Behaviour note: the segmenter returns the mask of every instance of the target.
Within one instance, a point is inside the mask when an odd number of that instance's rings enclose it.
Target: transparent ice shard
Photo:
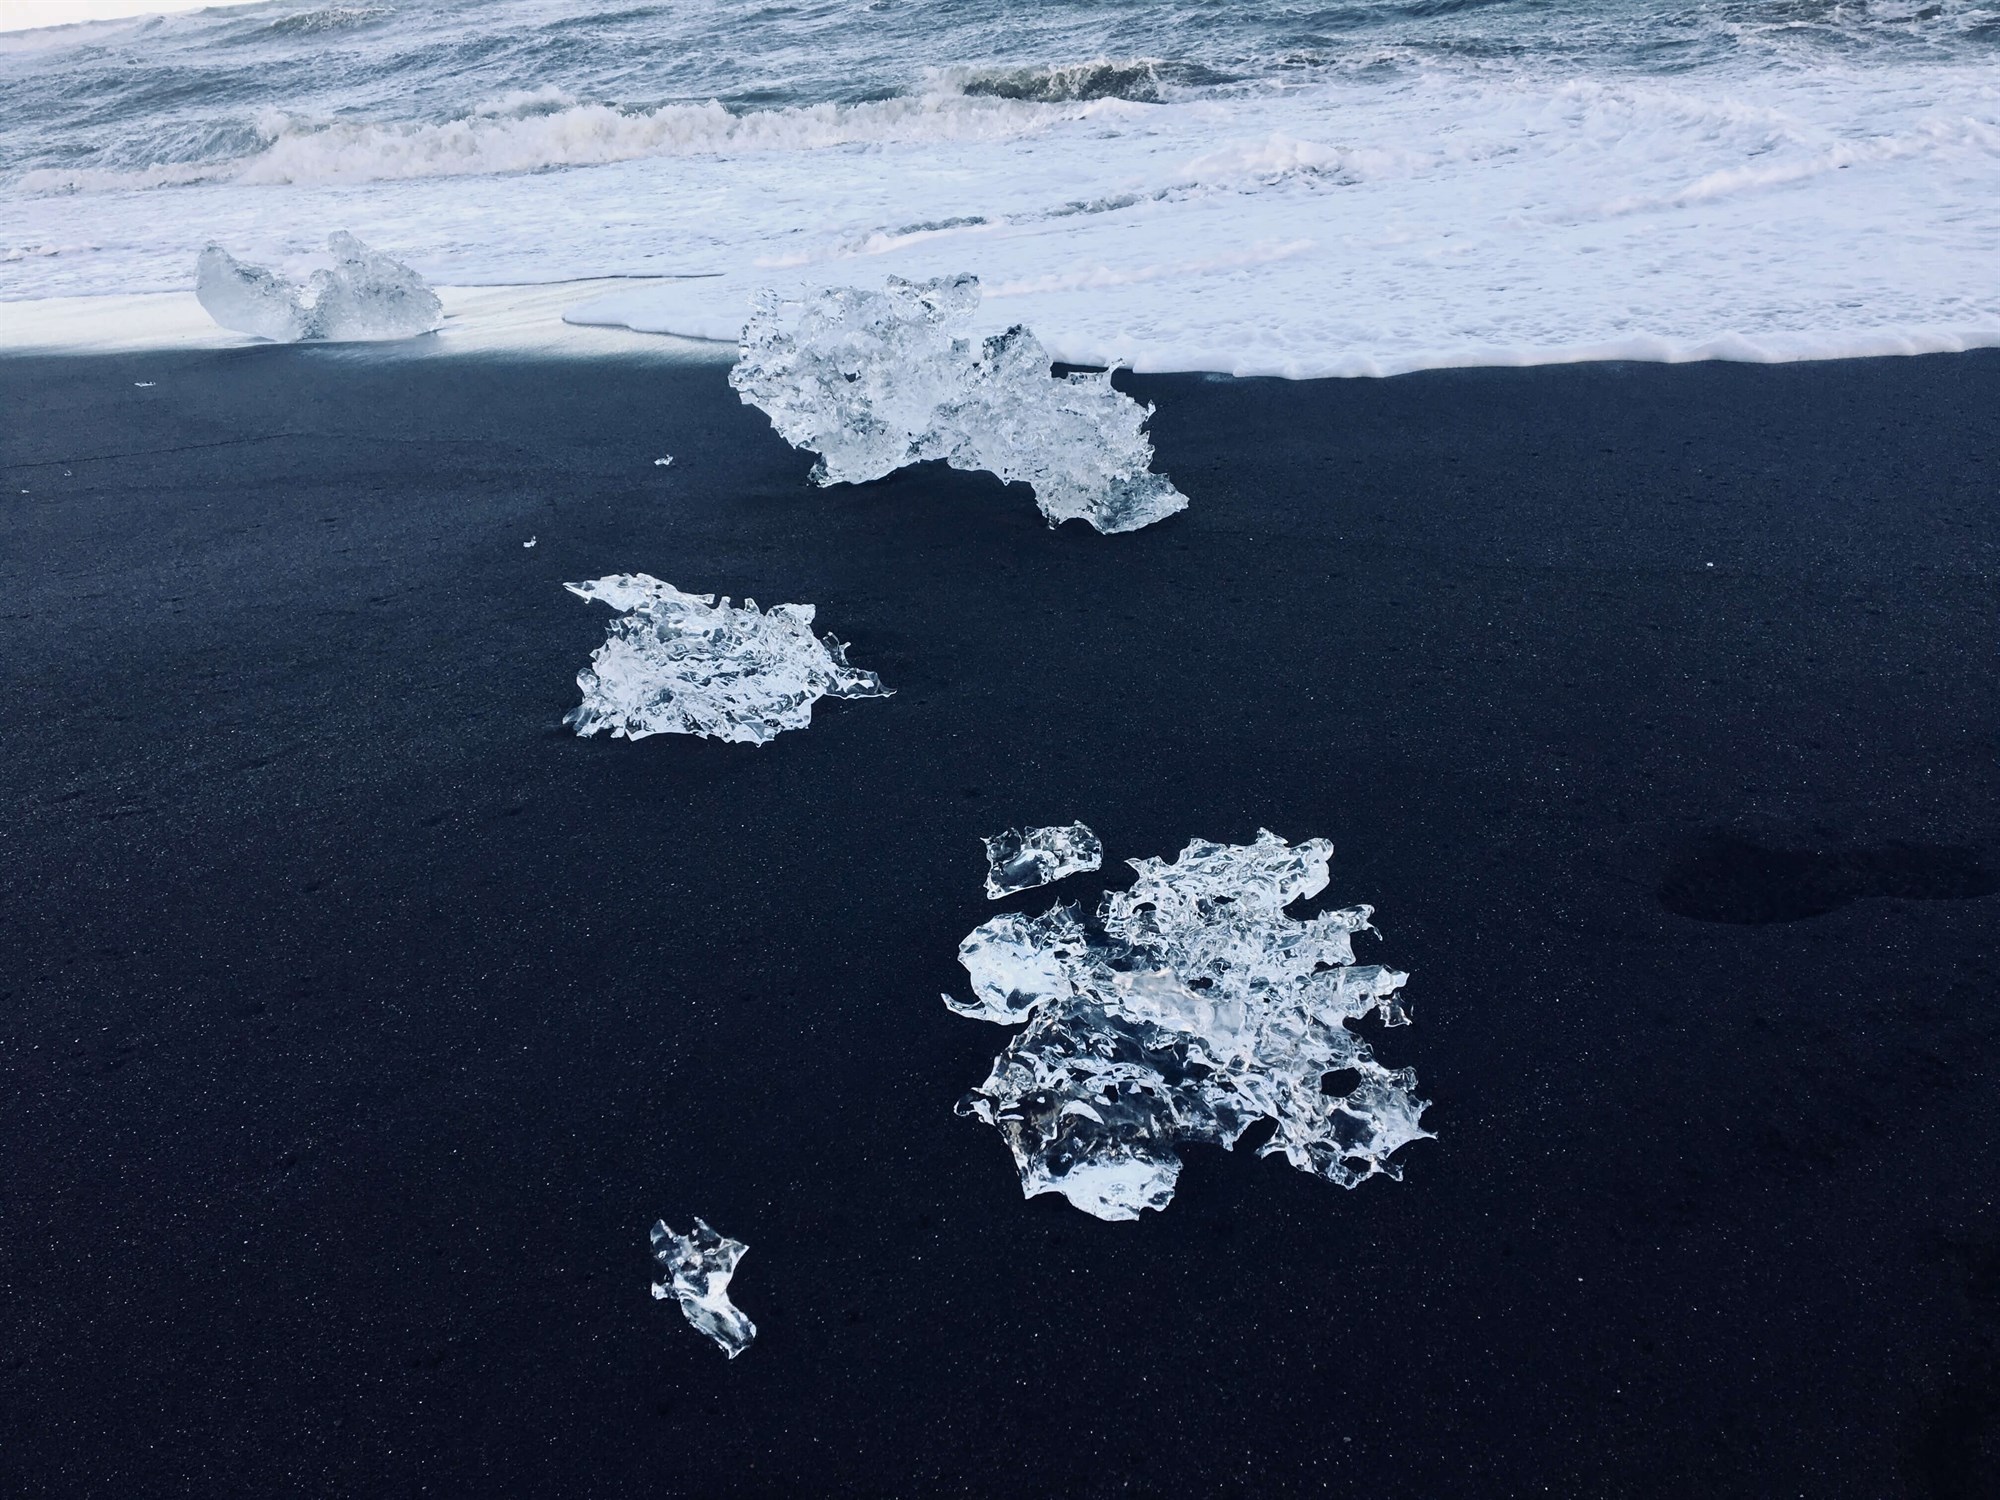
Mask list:
[[[656,1221],[650,1232],[655,1258],[663,1269],[664,1279],[650,1287],[654,1299],[676,1298],[688,1323],[713,1340],[732,1360],[750,1345],[757,1332],[754,1323],[730,1301],[727,1290],[735,1268],[748,1246],[718,1233],[697,1217],[687,1235],[676,1234],[662,1221]]]
[[[739,607],[710,595],[690,595],[646,574],[622,574],[564,586],[582,598],[600,600],[621,613],[577,682],[585,697],[564,719],[583,737],[609,730],[614,737],[636,739],[659,733],[687,733],[739,743],[766,743],[781,731],[808,727],[813,703],[822,697],[857,698],[890,696],[877,675],[848,664],[844,645],[833,636],[816,637],[811,628],[816,613],[812,605],[782,604],[763,612],[749,597]]]
[[[414,270],[387,254],[369,249],[344,230],[327,241],[335,262],[332,268],[316,271],[304,287],[268,269],[243,264],[213,243],[197,259],[196,297],[220,326],[281,342],[315,339],[346,341],[396,339],[431,331],[443,323],[442,303]]]
[[[197,259],[196,297],[204,308],[221,327],[280,342],[296,341],[306,336],[307,318],[300,286],[270,270],[243,264],[218,245],[210,244]]]
[[[821,455],[812,477],[821,485],[877,479],[905,465],[940,458],[958,469],[991,471],[1006,481],[1027,481],[1050,524],[1081,518],[1103,533],[1135,530],[1185,508],[1187,500],[1165,476],[1149,472],[1154,450],[1142,429],[1153,411],[1113,388],[1108,372],[1051,377],[1051,356],[1022,325],[980,340],[966,332],[981,296],[977,277],[962,275],[917,283],[890,276],[883,291],[831,287],[790,299],[768,290],[757,297],[730,380],[745,402],[765,411],[786,441]]]
[[[413,269],[385,253],[370,250],[349,233],[336,232],[327,243],[336,260],[333,270],[315,272],[308,289],[313,291],[313,337],[332,340],[375,340],[408,337],[435,329],[443,322],[442,302]]]
[[[984,892],[992,899],[1053,882],[1075,873],[1100,869],[1103,849],[1096,835],[1084,824],[1077,822],[1065,827],[1056,826],[1023,830],[1012,829],[984,841],[989,863]]]
[[[1170,1202],[1180,1168],[1179,1147],[1194,1141],[1232,1147],[1255,1120],[1270,1119],[1276,1128],[1258,1155],[1282,1154],[1293,1166],[1348,1188],[1375,1174],[1400,1179],[1396,1150],[1427,1136],[1412,1071],[1386,1069],[1345,1022],[1375,1013],[1386,1026],[1408,1023],[1398,997],[1406,974],[1354,961],[1352,934],[1371,929],[1368,905],[1294,919],[1284,908],[1325,889],[1332,848],[1324,839],[1293,846],[1266,830],[1247,846],[1192,841],[1175,861],[1135,860],[1132,886],[1105,894],[1093,921],[1060,904],[1037,917],[1003,914],[977,927],[959,946],[974,999],[944,999],[959,1014],[1003,1024],[1026,1023],[957,1111],[997,1127],[1013,1154],[1026,1196],[1053,1191],[1097,1218],[1125,1221]],[[1353,1075],[1343,1092],[1328,1091],[1334,1074]]]

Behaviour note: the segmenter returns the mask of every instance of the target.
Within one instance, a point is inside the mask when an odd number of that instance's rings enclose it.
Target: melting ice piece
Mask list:
[[[732,1360],[750,1345],[756,1334],[755,1324],[728,1298],[727,1290],[735,1268],[748,1246],[718,1233],[697,1217],[689,1234],[679,1236],[662,1221],[656,1221],[650,1232],[655,1257],[663,1269],[666,1280],[652,1284],[651,1292],[656,1301],[675,1296],[688,1323],[714,1341]]]
[[[984,892],[993,900],[1018,891],[1048,884],[1072,874],[1101,868],[1102,845],[1093,831],[1079,821],[1065,827],[1048,827],[1022,830],[1012,829],[984,841],[989,863]]]
[[[276,341],[397,339],[431,331],[443,322],[442,303],[415,271],[387,254],[370,250],[345,231],[333,234],[327,244],[335,259],[333,268],[316,271],[304,287],[270,270],[243,264],[213,243],[197,259],[196,296],[219,325]]]
[[[661,467],[668,467],[672,465],[674,461],[673,456],[669,455],[658,458],[654,460],[654,466]]]
[[[964,334],[981,297],[977,277],[962,275],[919,283],[891,277],[883,291],[830,287],[789,300],[770,290],[760,294],[742,336],[739,360],[729,377],[744,401],[765,411],[786,441],[821,455],[812,477],[821,485],[877,479],[906,465],[933,459],[1029,483],[1049,524],[1080,517],[1103,533],[1135,530],[1184,509],[1188,502],[1166,477],[1149,472],[1154,450],[1142,429],[1153,411],[1114,389],[1108,372],[1051,378],[1051,356],[1027,329],[1018,325],[979,341]]]
[[[1384,1069],[1346,1022],[1373,1012],[1388,1026],[1408,1022],[1397,996],[1406,974],[1353,962],[1352,933],[1370,929],[1368,905],[1296,920],[1284,908],[1325,888],[1332,848],[1324,839],[1293,846],[1265,830],[1241,847],[1194,840],[1175,861],[1133,860],[1134,884],[1105,895],[1093,923],[1061,904],[1038,917],[1004,914],[975,929],[959,947],[975,998],[944,1002],[961,1015],[1006,1024],[1027,1023],[957,1110],[997,1127],[1013,1154],[1026,1195],[1060,1192],[1076,1207],[1106,1220],[1128,1220],[1171,1201],[1180,1168],[1179,1147],[1193,1141],[1232,1147],[1253,1122],[1269,1118],[1277,1128],[1258,1155],[1283,1154],[1294,1167],[1349,1188],[1373,1174],[1401,1178],[1394,1151],[1427,1136],[1412,1071]],[[1351,1071],[1357,1081],[1338,1097],[1322,1090],[1331,1074]]]
[[[279,342],[297,341],[307,335],[308,323],[303,291],[297,284],[269,270],[240,263],[219,245],[211,244],[197,258],[196,298],[220,326]]]
[[[531,538],[521,544],[524,549],[533,549],[538,543],[538,536],[531,536]]]
[[[578,680],[584,701],[564,718],[583,737],[608,729],[614,737],[636,739],[659,733],[688,733],[739,743],[766,743],[781,731],[809,726],[812,704],[821,697],[857,698],[890,696],[877,674],[850,666],[842,643],[833,636],[816,637],[811,628],[816,613],[812,605],[782,604],[763,612],[747,597],[740,607],[711,595],[690,595],[646,574],[622,574],[564,586],[582,598],[601,600],[622,613]]]

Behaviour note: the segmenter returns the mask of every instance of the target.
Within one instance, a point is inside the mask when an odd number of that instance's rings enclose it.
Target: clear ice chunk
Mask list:
[[[1051,356],[1023,325],[980,340],[966,333],[981,296],[977,278],[968,274],[917,283],[890,276],[884,291],[830,287],[790,299],[767,289],[755,302],[730,379],[745,403],[759,407],[787,441],[821,456],[812,476],[820,485],[878,479],[906,465],[933,460],[1030,484],[1049,523],[1081,518],[1104,533],[1136,530],[1185,508],[1187,500],[1164,475],[1149,472],[1154,452],[1142,429],[1153,411],[1115,389],[1107,372],[1051,377]]]
[[[442,302],[414,270],[387,254],[370,250],[345,231],[333,234],[328,242],[335,266],[315,272],[304,287],[270,270],[241,263],[218,245],[210,244],[197,259],[196,296],[219,325],[283,343],[308,339],[348,341],[404,338],[436,329],[443,321]]]
[[[749,597],[739,607],[710,595],[690,595],[646,574],[622,574],[564,586],[582,598],[600,600],[621,612],[578,680],[584,700],[564,718],[582,737],[604,732],[634,740],[658,733],[686,733],[733,742],[764,744],[781,731],[808,727],[813,703],[822,697],[857,698],[890,696],[877,674],[850,666],[842,643],[833,636],[816,637],[811,628],[816,613],[812,605],[782,604],[763,612]]]
[[[210,244],[197,259],[196,296],[203,308],[221,327],[279,342],[292,342],[306,337],[308,322],[299,285],[265,268],[242,264],[219,245]]]
[[[980,925],[959,946],[974,999],[944,999],[961,1016],[1026,1026],[998,1056],[987,1079],[960,1102],[958,1112],[997,1127],[1013,1155],[1026,1197],[1053,1191],[1099,1219],[1128,1220],[1171,1201],[1187,1142],[1233,1146],[1252,1123],[1268,1118],[1276,1128],[1258,1155],[1282,1154],[1294,1167],[1348,1188],[1373,1175],[1402,1176],[1394,1152],[1425,1137],[1413,1072],[1384,1068],[1345,1022],[1374,1013],[1388,1026],[1408,1023],[1397,995],[1408,976],[1388,968],[1354,964],[1352,934],[1371,929],[1368,905],[1297,919],[1284,908],[1325,889],[1332,847],[1323,839],[1292,846],[1266,830],[1247,846],[1192,841],[1175,861],[1135,860],[1132,886],[1105,894],[1093,922],[1062,904],[1037,917],[1008,913]],[[1326,1089],[1332,1074],[1352,1073],[1355,1082],[1337,1096]]]
[[[664,1280],[651,1285],[653,1299],[676,1298],[688,1323],[715,1342],[732,1360],[747,1348],[756,1336],[755,1324],[731,1302],[727,1290],[735,1268],[748,1247],[715,1231],[700,1218],[693,1219],[693,1228],[686,1236],[675,1233],[662,1221],[656,1221],[650,1232],[655,1258],[663,1269]]]
[[[1093,831],[1079,821],[1065,827],[1056,826],[1023,830],[1012,829],[984,841],[989,863],[984,892],[991,899],[1054,882],[1072,874],[1100,869],[1102,860],[1102,845]]]

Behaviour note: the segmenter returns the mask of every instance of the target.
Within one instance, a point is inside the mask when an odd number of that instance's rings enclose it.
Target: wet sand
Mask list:
[[[0,1140],[0,1447],[8,1495],[1010,1495],[1979,1495],[2000,1462],[2000,980],[1997,975],[2000,353],[1778,367],[1605,365],[1313,383],[1143,378],[1161,459],[1193,507],[1129,537],[1045,528],[1025,491],[932,468],[829,492],[708,365],[361,358],[324,349],[0,360]],[[1102,1225],[1049,1196],[1026,1202],[995,1132],[951,1114],[1007,1035],[946,1011],[958,939],[993,911],[1095,897],[1106,876],[986,903],[979,835],[1078,817],[1117,861],[1272,830],[1336,842],[1332,903],[1372,902],[1416,1024],[1375,1038],[1384,1061],[1416,1068],[1438,1138],[1405,1149],[1406,1179],[1343,1192],[1268,1160],[1194,1147],[1167,1213]],[[818,706],[813,727],[758,749],[684,740],[580,741],[559,724],[608,616],[560,584],[626,569],[766,603],[805,600],[897,696]],[[648,1223],[700,1215],[751,1246],[733,1288],[761,1335],[733,1364],[649,1296]]]

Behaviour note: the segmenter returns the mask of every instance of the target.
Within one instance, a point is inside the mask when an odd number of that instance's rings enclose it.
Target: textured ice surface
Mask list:
[[[848,665],[843,644],[831,635],[816,638],[811,628],[816,613],[812,605],[782,604],[763,612],[749,597],[739,607],[710,595],[690,595],[646,574],[622,574],[564,586],[582,598],[600,600],[622,612],[578,680],[584,701],[564,718],[582,736],[608,730],[616,737],[636,739],[659,733],[688,733],[735,742],[764,744],[781,731],[809,726],[812,704],[821,697],[856,698],[890,696],[877,675]]]
[[[977,277],[962,274],[918,283],[891,276],[882,292],[841,286],[811,291],[794,300],[766,291],[755,303],[730,380],[745,402],[765,411],[786,441],[821,455],[812,477],[821,485],[877,479],[903,466],[933,459],[1029,483],[1050,522],[1082,518],[1102,532],[1133,531],[1185,508],[1187,501],[1166,477],[1149,472],[1154,450],[1142,429],[1152,410],[1114,389],[1108,373],[1050,376],[1051,356],[1029,331],[1018,325],[980,340],[966,334],[981,295]]]
[[[1352,933],[1369,929],[1372,907],[1360,906],[1295,920],[1283,908],[1325,889],[1332,848],[1324,839],[1293,846],[1262,830],[1248,846],[1192,841],[1175,861],[1135,860],[1132,886],[1105,894],[1093,923],[1061,904],[1038,916],[1003,914],[976,928],[959,947],[975,998],[944,1002],[959,1014],[1003,1024],[1027,1023],[957,1110],[996,1126],[1014,1155],[1026,1195],[1060,1192],[1076,1207],[1107,1220],[1128,1220],[1170,1202],[1188,1141],[1232,1146],[1259,1118],[1274,1121],[1275,1133],[1258,1151],[1347,1187],[1377,1173],[1400,1178],[1395,1150],[1425,1136],[1412,1071],[1384,1069],[1346,1021],[1374,1013],[1388,1026],[1408,1022],[1397,996],[1406,974],[1353,962]],[[1322,1089],[1329,1075],[1351,1070],[1357,1081],[1337,1096]]]
[[[346,340],[397,339],[431,331],[443,321],[441,302],[414,270],[388,255],[368,249],[349,233],[337,232],[327,242],[336,264],[315,272],[304,287],[270,270],[241,263],[218,245],[210,244],[197,260],[196,297],[219,325],[284,343],[303,339]]]
[[[997,899],[1018,891],[1050,883],[1075,873],[1100,869],[1103,849],[1095,833],[1078,821],[1070,825],[1021,830],[1012,829],[983,841],[990,862],[984,890],[989,898]]]
[[[202,306],[217,323],[232,330],[280,342],[296,341],[306,336],[308,324],[300,286],[268,269],[244,265],[218,245],[212,244],[200,253],[197,263],[196,295]]]
[[[662,1221],[656,1221],[650,1232],[655,1255],[665,1277],[650,1288],[656,1301],[675,1296],[688,1323],[714,1341],[732,1360],[750,1345],[756,1334],[755,1324],[728,1298],[727,1289],[736,1266],[748,1248],[745,1244],[721,1235],[698,1217],[687,1235],[676,1234]]]

